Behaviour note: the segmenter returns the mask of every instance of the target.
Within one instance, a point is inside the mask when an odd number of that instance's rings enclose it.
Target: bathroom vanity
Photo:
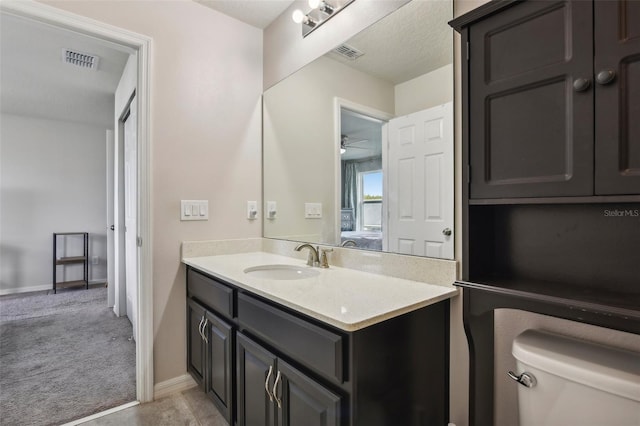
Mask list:
[[[263,252],[182,259],[187,266],[187,337],[188,371],[214,402],[231,425],[324,425],[328,426],[443,425],[447,423],[449,391],[449,299],[458,293],[453,287],[434,285],[336,267],[325,269],[308,267],[300,260]],[[258,265],[274,265],[304,275],[302,279],[274,278],[244,272]]]

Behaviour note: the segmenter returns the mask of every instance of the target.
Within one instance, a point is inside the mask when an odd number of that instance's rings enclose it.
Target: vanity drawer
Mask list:
[[[220,314],[233,319],[233,289],[190,268],[187,275],[187,280],[188,296],[197,299]]]
[[[241,327],[248,330],[268,343],[307,367],[339,383],[343,383],[343,337],[308,322],[249,296],[241,293],[238,297],[238,317]]]

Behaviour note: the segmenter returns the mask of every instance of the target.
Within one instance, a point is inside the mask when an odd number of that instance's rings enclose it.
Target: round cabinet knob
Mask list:
[[[447,236],[451,236],[452,234],[452,230],[449,228],[445,228],[445,230],[444,228],[442,232],[443,234],[443,235]]]
[[[614,81],[616,75],[615,71],[611,70],[603,70],[598,73],[596,77],[596,82],[601,85],[606,85]],[[575,83],[574,86],[575,88]]]
[[[573,83],[573,87],[576,92],[581,92],[586,90],[590,88],[591,83],[589,79],[581,78],[577,78]]]

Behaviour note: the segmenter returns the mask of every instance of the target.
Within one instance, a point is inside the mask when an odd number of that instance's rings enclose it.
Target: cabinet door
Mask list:
[[[220,411],[228,422],[231,422],[232,392],[233,356],[233,328],[220,318],[208,311],[205,317],[207,321],[204,329],[204,333],[206,337],[206,357],[205,380],[205,390],[208,396],[213,399]]]
[[[596,170],[595,191],[597,195],[616,194],[640,194],[640,1],[595,1],[595,65],[594,70],[596,81],[596,156],[595,160]],[[607,75],[612,76],[612,80],[606,79]]]
[[[188,371],[194,379],[200,386],[204,386],[205,362],[205,345],[201,333],[201,327],[204,322],[206,309],[191,299],[187,299],[187,353]]]
[[[469,112],[470,198],[492,198],[593,195],[593,89],[592,84],[593,64],[592,3],[587,1],[533,1],[519,3],[499,13],[482,20],[470,27],[469,76]],[[580,86],[578,79],[584,79],[584,86]],[[579,89],[574,89],[574,81]]]
[[[278,359],[278,369],[281,379],[281,383],[278,387],[277,396],[281,401],[281,405],[278,409],[277,418],[277,426],[339,426],[341,415],[341,398],[337,395],[280,359]]]
[[[275,422],[275,415],[274,408],[276,407],[271,395],[276,374],[276,357],[271,353],[245,336],[241,333],[237,333],[237,410],[237,426],[273,426]]]

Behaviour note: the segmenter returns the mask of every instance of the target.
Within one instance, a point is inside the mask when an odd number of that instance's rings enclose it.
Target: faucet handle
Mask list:
[[[322,248],[324,249],[320,249],[320,260],[319,258],[320,265],[318,265],[322,268],[329,268],[328,260],[327,256],[327,252],[334,252],[333,248],[328,248],[326,249]]]

